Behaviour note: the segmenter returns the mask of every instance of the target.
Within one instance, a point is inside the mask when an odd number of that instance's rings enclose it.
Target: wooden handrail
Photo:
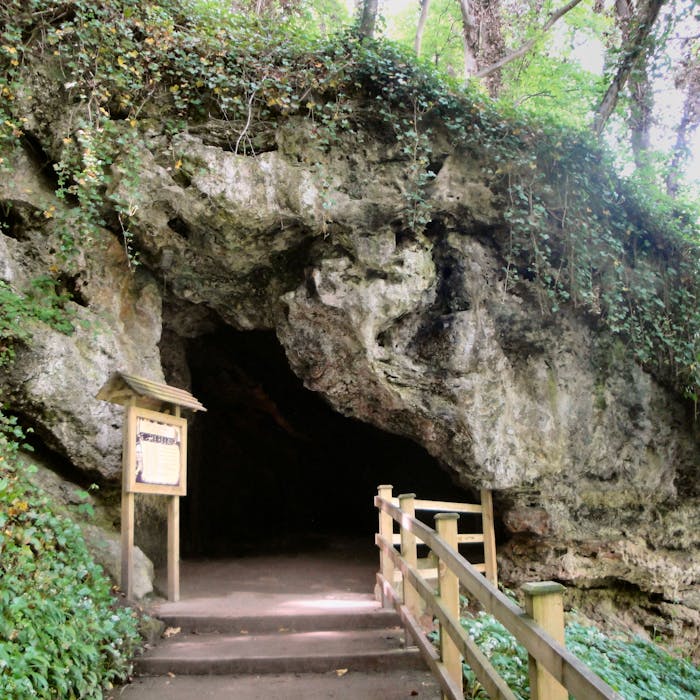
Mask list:
[[[421,652],[431,671],[438,681],[445,697],[449,700],[464,700],[462,689],[456,684],[447,672],[439,657],[438,652],[422,630],[417,622],[406,606],[402,604],[400,598],[389,581],[380,574],[377,574],[377,579],[382,591],[383,596],[390,600],[395,609],[399,614],[404,625],[409,631],[411,636]]]
[[[484,687],[492,700],[516,700],[516,696],[499,676],[488,659],[464,630],[456,619],[446,611],[444,607],[435,596],[432,589],[426,582],[418,571],[409,566],[393,548],[388,546],[388,542],[379,535],[376,535],[376,544],[387,551],[396,568],[400,568],[403,574],[420,594],[432,614],[436,617],[458,647],[460,652],[474,672],[478,680]]]
[[[473,504],[419,499],[415,499],[415,509],[418,510],[436,512],[450,512],[478,514],[482,513],[483,509],[481,504]],[[392,498],[391,500],[394,505],[398,505],[398,498]]]
[[[480,544],[484,543],[484,533],[465,534],[458,534],[458,542],[461,544]],[[401,537],[400,533],[394,533],[392,541],[394,545],[401,545]],[[420,540],[417,544],[423,544]]]
[[[476,515],[481,515],[482,529],[480,533],[458,533],[458,544],[483,544],[484,556],[484,563],[478,567],[495,586],[498,582],[492,498],[489,490],[482,489],[480,493],[481,499],[480,504],[418,499],[413,500],[414,511],[434,512],[435,513],[446,512]],[[391,497],[391,486],[382,486],[383,491],[380,495],[387,497],[393,505],[400,507],[399,497]],[[392,542],[396,545],[401,544],[401,533],[396,533]]]
[[[538,627],[532,618],[487,580],[463,557],[449,546],[427,525],[403,512],[389,500],[377,496],[374,500],[375,505],[380,511],[388,514],[403,528],[407,529],[430,548],[457,576],[461,584],[471,596],[480,602],[484,609],[502,623],[527,650],[529,654],[575,697],[584,700],[623,700],[620,696],[575,656]],[[392,545],[385,551],[393,561]],[[382,545],[389,545],[389,538],[384,538]]]

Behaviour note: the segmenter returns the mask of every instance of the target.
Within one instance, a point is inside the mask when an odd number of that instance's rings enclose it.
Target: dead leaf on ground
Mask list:
[[[162,635],[163,638],[168,638],[176,635],[180,633],[181,631],[181,627],[169,627],[167,628],[166,628]]]
[[[346,668],[342,669],[336,669],[336,673],[338,677],[342,677],[344,675],[348,672],[348,669]]]

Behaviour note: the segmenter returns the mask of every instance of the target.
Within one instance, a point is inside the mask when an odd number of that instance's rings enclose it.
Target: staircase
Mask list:
[[[135,660],[135,681],[114,696],[131,700],[150,700],[186,698],[235,698],[239,700],[275,698],[280,700],[330,698],[349,700],[389,700],[412,697],[440,698],[439,687],[427,669],[417,649],[405,643],[404,632],[395,613],[381,608],[370,593],[346,587],[313,586],[319,572],[302,568],[302,575],[309,577],[305,587],[280,579],[267,581],[261,576],[245,585],[242,579],[235,581],[234,590],[216,596],[188,597],[178,602],[164,602],[150,611],[166,624],[166,636]]]
[[[342,613],[313,610],[274,615],[250,616],[206,616],[165,612],[160,615],[168,630],[180,631],[165,639],[136,660],[135,670],[138,675],[218,675],[308,673],[322,673],[373,672],[395,670],[421,670],[425,668],[417,648],[405,646],[404,633],[394,612],[379,609],[370,599],[366,605]]]

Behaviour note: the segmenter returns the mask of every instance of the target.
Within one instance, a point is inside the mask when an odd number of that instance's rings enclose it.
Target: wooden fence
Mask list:
[[[379,531],[375,541],[380,550],[380,569],[377,580],[383,603],[397,609],[408,632],[419,648],[441,686],[444,699],[463,700],[462,659],[468,664],[492,700],[515,700],[514,694],[459,623],[459,599],[460,587],[507,628],[527,651],[530,659],[531,700],[567,700],[569,693],[578,700],[622,700],[621,696],[564,647],[561,585],[549,582],[524,585],[527,613],[515,604],[458,552],[459,538],[457,530],[458,512],[438,512],[435,517],[437,531],[415,518],[416,500],[412,493],[392,499],[392,486],[380,486],[374,505],[379,509]],[[417,542],[427,546],[438,559],[438,592],[423,576],[417,566]],[[422,605],[439,621],[440,650],[436,650],[416,620]],[[395,569],[401,571],[403,582],[402,596],[393,588]],[[394,523],[398,523],[401,552],[395,550]],[[417,501],[422,506],[428,502]]]
[[[492,495],[490,490],[484,490],[480,492],[481,503],[477,504],[415,499],[414,494],[406,494],[398,498],[391,498],[391,487],[383,486],[379,489],[388,489],[383,496],[390,498],[393,505],[400,505],[400,499],[403,500],[402,511],[411,515],[419,511],[436,513],[443,512],[448,512],[481,516],[480,532],[458,532],[457,539],[458,545],[468,544],[472,545],[479,544],[483,546],[483,562],[473,564],[474,568],[482,573],[496,586],[498,582],[496,553],[495,532],[493,514]],[[419,569],[424,578],[437,578],[437,568],[427,564],[428,557],[424,557],[426,564],[422,565],[419,559]],[[394,545],[400,545],[402,534],[394,533],[391,538]],[[400,570],[395,572],[395,581],[401,580]]]

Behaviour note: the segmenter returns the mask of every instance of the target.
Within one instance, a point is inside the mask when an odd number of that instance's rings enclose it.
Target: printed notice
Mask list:
[[[136,417],[136,464],[135,469],[136,481],[140,483],[175,486],[179,485],[181,460],[181,427],[152,420],[142,417]]]

